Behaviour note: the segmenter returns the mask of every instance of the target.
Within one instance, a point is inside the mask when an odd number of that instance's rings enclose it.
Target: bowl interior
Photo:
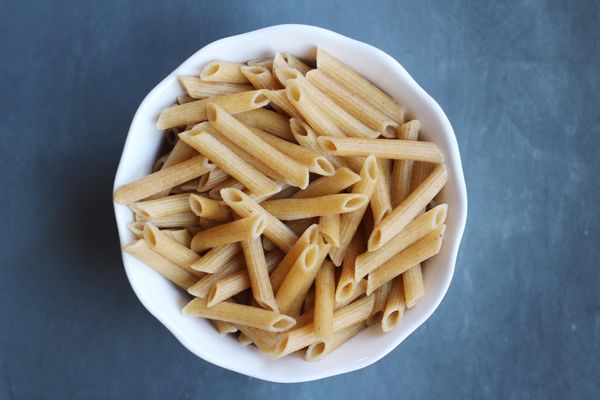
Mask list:
[[[163,136],[155,127],[155,122],[161,110],[173,103],[176,97],[183,94],[177,80],[180,75],[197,75],[206,63],[219,59],[238,61],[270,57],[279,51],[285,51],[307,59],[314,59],[315,47],[319,46],[349,65],[407,107],[410,115],[422,122],[422,138],[436,143],[445,155],[449,172],[449,181],[438,198],[449,205],[446,235],[440,254],[426,262],[423,270],[426,293],[416,306],[406,312],[398,328],[393,332],[384,335],[377,326],[371,327],[322,360],[315,363],[307,362],[298,354],[275,361],[264,355],[251,346],[242,347],[234,336],[219,336],[208,322],[183,316],[180,311],[189,297],[141,262],[127,254],[122,254],[127,275],[135,292],[147,309],[157,318],[192,352],[210,362],[238,372],[263,379],[280,382],[308,381],[358,369],[376,361],[392,350],[430,316],[444,296],[452,277],[456,257],[466,219],[466,194],[460,158],[454,132],[442,110],[414,81],[400,64],[378,49],[324,29],[301,25],[280,25],[220,40],[203,48],[186,61],[149,93],[140,106],[131,125],[115,180],[115,188],[149,173],[160,149]],[[128,244],[134,238],[125,226],[132,220],[132,214],[126,206],[114,205],[121,244]]]

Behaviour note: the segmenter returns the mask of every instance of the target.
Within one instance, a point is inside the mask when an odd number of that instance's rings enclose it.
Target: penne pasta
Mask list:
[[[314,312],[314,326],[316,337],[321,340],[326,341],[331,339],[333,335],[333,320],[335,300],[335,266],[329,261],[325,261],[317,273],[315,283]]]
[[[248,60],[246,64],[250,66],[255,65],[261,66],[266,68],[272,71],[273,67],[273,59],[264,59],[260,60]]]
[[[198,184],[196,190],[198,192],[205,192],[210,190],[216,186],[224,182],[231,177],[224,171],[217,167],[207,173],[199,177]],[[180,141],[183,143],[185,141]]]
[[[330,340],[326,341],[320,340],[313,343],[308,346],[305,355],[305,359],[308,361],[317,361],[321,359],[362,331],[366,326],[364,321],[361,321],[334,334]]]
[[[165,216],[166,215],[183,213],[191,211],[189,204],[189,194],[185,193],[185,194],[174,195],[152,200],[148,200],[140,202],[131,203],[130,208],[137,214],[144,219],[148,219]]]
[[[190,102],[197,100],[196,99],[190,96],[178,96],[177,99],[177,104],[184,104]]]
[[[439,164],[423,182],[404,200],[395,208],[378,224],[374,228],[368,240],[368,247],[369,251],[374,251],[386,244],[395,236],[424,209],[427,204],[436,196],[446,183],[448,175],[447,170],[444,164]]]
[[[241,245],[247,268],[247,273],[250,281],[254,299],[261,307],[275,312],[279,312],[274,296],[269,278],[269,274],[262,244],[260,238],[242,240]]]
[[[193,251],[198,252],[206,249],[250,239],[257,238],[262,234],[266,226],[266,218],[262,215],[258,215],[252,217],[244,218],[210,228],[199,232],[193,237],[191,245]]]
[[[208,64],[203,68],[200,74],[200,78],[206,81],[222,82],[240,84],[247,84],[248,80],[241,71],[242,64],[219,60]]]
[[[400,252],[373,271],[368,276],[367,296],[371,294],[378,288],[415,265],[422,262],[435,255],[440,251],[443,236],[445,229],[445,225],[441,225],[407,248]]]
[[[300,198],[273,200],[264,201],[261,205],[268,212],[275,217],[281,220],[292,220],[316,217],[324,215],[341,214],[352,212],[364,207],[368,204],[368,197],[359,193],[343,193],[310,198]]]
[[[293,140],[288,118],[273,111],[262,108],[257,109],[238,114],[236,114],[236,117],[239,121],[248,126],[258,128],[286,140]]]
[[[407,308],[411,308],[415,306],[418,300],[423,296],[425,292],[423,279],[422,272],[422,267],[420,263],[415,265],[408,270],[402,274],[403,290],[405,298],[405,304]]]
[[[206,299],[200,298],[195,298],[186,305],[182,311],[185,315],[193,317],[201,317],[233,323],[257,328],[272,332],[279,332],[288,330],[296,323],[295,319],[288,316],[259,308],[230,302],[223,302],[210,307],[207,306]]]
[[[206,298],[211,288],[218,282],[225,277],[234,273],[245,267],[244,257],[240,255],[234,258],[230,261],[226,263],[214,273],[207,274],[201,279],[188,288],[188,293],[194,296],[202,298]]]
[[[392,281],[391,287],[383,313],[381,322],[382,330],[385,332],[389,332],[397,327],[403,315],[406,308],[405,297],[402,280],[399,276]]]
[[[162,232],[184,246],[189,247],[190,245],[192,236],[190,234],[187,229],[179,229],[177,230],[163,230]],[[143,235],[143,230],[142,233]]]
[[[392,207],[395,207],[408,196],[411,190],[411,180],[414,162],[413,160],[394,160],[391,176],[390,198]],[[419,120],[411,120],[401,126],[398,132],[398,139],[403,140],[409,140],[414,141],[418,140],[420,125]]]
[[[255,215],[264,215],[266,220],[266,226],[264,234],[284,252],[288,252],[298,239],[298,236],[279,220],[266,211],[261,205],[239,190],[231,188],[221,190],[222,198],[236,214],[242,217],[247,217]]]
[[[174,127],[198,123],[207,120],[207,106],[210,104],[216,104],[231,113],[236,114],[260,108],[268,104],[269,100],[265,95],[265,90],[254,90],[252,91],[229,94],[206,99],[199,100],[185,104],[172,106],[165,109],[161,112],[156,125],[157,129],[168,129]]]
[[[303,75],[304,75],[309,71],[311,70],[311,67],[306,64],[296,57],[290,54],[290,53],[285,52],[281,54],[288,66],[297,70]]]
[[[321,233],[323,236],[325,243],[330,244],[332,248],[339,247],[340,243],[340,214],[332,214],[328,215],[320,216],[319,222]]]
[[[373,217],[373,224],[376,225],[391,211],[391,204],[389,188],[386,173],[385,163],[380,159],[378,159],[378,174],[373,193],[370,200],[370,204]]]
[[[190,211],[182,213],[166,215],[149,219],[141,219],[140,222],[150,222],[159,228],[185,228],[197,225],[198,223],[198,217]]]
[[[246,336],[243,332],[240,332],[239,336],[238,334],[238,342],[243,346],[248,346],[248,345],[252,344],[252,340]]]
[[[218,201],[202,196],[192,194],[188,196],[188,206],[194,214],[200,217],[207,218],[212,220],[226,222],[231,221],[231,213],[229,208]]]
[[[248,82],[241,84],[206,81],[198,77],[190,77],[184,76],[179,78],[179,80],[184,89],[192,98],[201,99],[208,98],[216,96],[229,94],[250,91],[254,89]]]
[[[297,220],[285,221],[285,225],[287,226],[298,236],[302,235],[310,226],[314,224],[318,224],[318,218],[309,218],[305,219],[301,219]]]
[[[303,312],[310,309],[314,309],[315,305],[315,288],[316,284],[312,285],[304,299],[302,307]]]
[[[356,258],[364,249],[364,236],[360,230],[358,230],[347,247],[347,251],[342,264],[342,269],[336,289],[335,298],[336,302],[344,302],[351,298],[354,293],[355,293],[356,287],[361,280],[355,280],[355,262]]]
[[[195,270],[210,273],[214,273],[221,269],[226,264],[231,261],[241,252],[241,248],[238,242],[215,247],[211,249],[190,266]]]
[[[398,104],[388,95],[343,63],[333,57],[322,49],[317,47],[317,68],[343,85],[350,90],[356,95],[360,96],[374,107],[387,115],[395,121],[400,124],[404,122],[404,107]]]
[[[317,139],[318,137],[309,125],[304,122],[299,118],[294,117],[290,119],[290,127],[293,137],[297,143],[306,148],[319,153],[328,159],[335,168],[340,168],[346,164],[340,159],[323,150],[318,143]]]
[[[236,333],[238,330],[237,326],[233,324],[227,322],[215,320],[210,320],[211,323],[219,333],[221,335],[225,335],[229,333]]]
[[[210,198],[216,200],[221,201],[222,199],[221,193],[220,193],[222,189],[231,188],[240,190],[247,190],[243,185],[234,178],[230,177],[229,179],[221,183],[214,186],[208,193]]]
[[[270,70],[262,66],[255,65],[253,66],[242,66],[240,69],[242,73],[253,86],[257,89],[265,89],[276,90],[282,88],[282,86],[278,80],[274,77]]]
[[[276,56],[274,63],[274,69],[273,71],[278,80],[286,87],[288,81],[296,79],[303,77],[301,72],[294,68],[292,68],[286,63],[279,65],[279,58]]]
[[[124,247],[124,251],[130,254],[155,270],[168,280],[185,290],[192,286],[196,282],[197,278],[190,273],[180,268],[170,261],[164,258],[152,250],[150,246],[143,240],[138,240]]]
[[[367,326],[370,326],[381,321],[383,314],[392,285],[391,281],[384,284],[375,291],[372,296],[375,298],[374,303],[373,309],[367,321]]]
[[[152,173],[156,172],[162,169],[163,166],[165,162],[169,155],[169,153],[167,153],[157,159],[153,166],[152,171]]]
[[[277,90],[271,90],[265,93],[265,95],[269,100],[271,105],[289,116],[302,120],[302,116],[292,105],[287,97],[285,89],[281,89]]]
[[[247,326],[239,325],[238,328],[247,338],[251,340],[254,345],[261,351],[266,354],[270,354],[274,351],[275,347],[281,338],[281,334],[279,333],[270,332],[260,329]]]
[[[143,199],[191,180],[207,172],[214,167],[204,156],[197,156],[190,159],[143,177],[133,182],[120,186],[114,194],[114,201],[120,204],[129,204]]]
[[[142,221],[133,221],[127,224],[127,228],[133,233],[134,237],[138,239],[142,238],[143,234],[144,222]]]
[[[290,198],[300,199],[317,197],[336,194],[355,184],[361,179],[359,175],[347,168],[343,167],[335,170],[334,175],[319,178],[310,183],[306,189],[297,192]]]

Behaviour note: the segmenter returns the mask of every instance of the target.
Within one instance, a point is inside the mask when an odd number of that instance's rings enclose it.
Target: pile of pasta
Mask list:
[[[221,334],[237,333],[240,344],[252,344],[275,359],[306,348],[305,359],[319,360],[367,327],[378,323],[386,333],[398,326],[405,310],[413,307],[424,294],[422,263],[440,251],[448,206],[433,200],[448,180],[443,154],[434,143],[419,140],[420,121],[407,119],[404,107],[342,62],[318,48],[315,69],[290,54],[277,54],[273,59],[240,63],[217,61],[205,66],[198,77],[179,77],[186,95],[177,99],[177,104],[161,111],[156,127],[165,131],[172,148],[156,162],[152,174],[119,187],[113,199],[132,208],[135,218],[129,227],[137,238],[124,249],[194,297],[182,310],[185,315],[209,319]]]

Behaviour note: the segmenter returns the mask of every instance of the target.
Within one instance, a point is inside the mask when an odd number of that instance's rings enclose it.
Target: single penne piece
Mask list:
[[[321,233],[323,236],[325,243],[330,244],[332,248],[339,247],[340,243],[340,214],[332,214],[328,215],[320,216],[319,222]]]
[[[202,196],[191,194],[188,198],[188,206],[194,214],[200,217],[207,218],[212,220],[225,222],[232,221],[231,212],[228,206],[225,205],[218,201]]]
[[[335,170],[334,175],[319,178],[310,183],[306,189],[296,192],[291,198],[299,199],[319,197],[320,196],[331,195],[339,193],[358,182],[361,179],[359,175],[347,168],[343,167]]]
[[[304,75],[309,71],[311,70],[311,67],[296,57],[290,54],[290,53],[285,52],[280,54],[282,55],[282,56],[285,61],[289,67],[296,69],[303,75]]]
[[[332,249],[330,255],[333,262],[336,266],[340,266],[345,256],[349,243],[354,236],[365,213],[367,205],[366,205],[352,212],[348,213],[342,215],[340,221],[340,246]],[[352,189],[352,193],[365,195],[367,199],[370,199],[375,188],[376,181],[378,174],[378,166],[375,157],[369,156],[365,161],[360,173],[361,180],[354,185]]]
[[[317,139],[318,137],[311,127],[299,118],[294,117],[289,120],[293,137],[296,141],[296,142],[302,146],[319,153],[328,159],[335,168],[343,167],[346,164],[340,159],[323,150],[318,143]]]
[[[392,207],[395,207],[408,196],[411,190],[412,173],[414,162],[413,160],[394,160],[391,175],[390,197]],[[398,139],[403,140],[417,141],[419,136],[420,124],[419,120],[411,120],[400,127],[398,131]]]
[[[173,283],[185,290],[194,285],[198,278],[153,251],[146,241],[140,239],[128,245],[124,248],[125,252],[130,254],[155,270],[164,277]]]
[[[207,109],[208,118],[211,125],[218,130],[228,138],[249,153],[260,160],[269,167],[275,170],[290,184],[304,189],[309,184],[309,173],[308,169],[299,163],[260,138],[250,129],[231,115],[218,105],[210,104]]]
[[[243,332],[239,332],[241,333],[238,336],[238,342],[243,346],[247,346],[253,343],[251,339],[246,336]]]
[[[197,225],[198,223],[198,217],[190,211],[182,213],[175,214],[171,214],[158,217],[152,218],[148,220],[143,219],[139,221],[146,222],[150,222],[159,228],[185,228]]]
[[[368,276],[367,296],[371,295],[374,291],[389,281],[416,265],[439,253],[446,225],[441,225],[410,246],[393,257],[373,271]]]
[[[188,231],[187,229],[179,229],[175,230],[163,230],[162,232],[170,237],[174,240],[183,245],[187,247],[189,247],[191,242],[192,237]]]
[[[231,333],[236,333],[238,330],[237,326],[234,324],[227,322],[215,320],[209,320],[211,323],[219,333],[221,335],[225,335]]]
[[[250,91],[255,88],[247,82],[244,84],[206,81],[198,77],[180,76],[179,80],[185,91],[193,98],[200,99],[209,98],[221,95]]]
[[[321,154],[294,143],[285,140],[265,132],[257,128],[252,128],[252,132],[264,141],[307,168],[311,172],[316,174],[329,176],[333,174],[335,169],[329,160]]]
[[[199,177],[196,192],[206,192],[212,189],[217,185],[226,181],[230,176],[224,171],[217,167],[207,173]],[[183,141],[180,142],[184,143]]]
[[[141,221],[133,221],[127,224],[127,228],[132,232],[134,236],[138,239],[142,238],[143,234],[143,230],[145,222]]]
[[[207,249],[223,245],[260,237],[266,226],[266,218],[262,215],[259,215],[237,220],[210,228],[197,233],[192,240],[191,246],[193,251],[198,252]]]
[[[377,250],[388,242],[410,223],[427,205],[440,191],[446,183],[448,176],[447,170],[444,164],[439,164],[423,182],[407,197],[395,208],[389,213],[384,218],[380,223],[375,226],[368,240],[368,250],[373,251]]]
[[[154,164],[152,169],[152,173],[156,172],[162,169],[163,166],[165,162],[169,155],[169,153],[167,153],[157,159]]]
[[[268,200],[261,203],[265,210],[275,217],[281,220],[293,220],[316,217],[324,215],[341,214],[352,212],[366,206],[368,202],[368,198],[364,195],[359,193],[346,193],[342,194],[335,194],[309,198],[299,198],[272,200]]]
[[[208,64],[203,68],[200,74],[200,78],[206,81],[222,82],[240,84],[247,84],[248,80],[241,71],[242,64],[226,61],[218,60],[220,61],[215,61]]]
[[[129,204],[146,198],[153,195],[187,182],[204,174],[214,167],[204,156],[199,155],[190,159],[143,177],[133,182],[122,185],[115,192],[113,197],[115,202],[122,204]]]
[[[396,138],[396,131],[399,125],[392,119],[367,102],[327,75],[319,69],[315,69],[308,72],[306,76],[309,82],[353,116],[370,128],[378,132],[385,137]]]
[[[402,277],[396,277],[392,282],[391,288],[387,300],[383,313],[381,321],[382,330],[385,332],[389,332],[397,327],[403,315],[406,308],[405,297],[402,280]]]
[[[278,90],[271,90],[265,93],[270,102],[270,104],[285,113],[290,117],[296,118],[302,120],[302,116],[292,105],[287,97],[285,89],[280,89]]]
[[[356,262],[354,280],[358,281],[399,253],[444,223],[446,218],[448,206],[445,204],[441,204],[423,214],[419,215],[412,221],[390,241],[380,248],[371,252],[365,252],[361,254],[356,258]]]
[[[186,316],[208,318],[257,328],[272,332],[280,332],[288,330],[295,325],[296,320],[288,316],[259,308],[230,302],[223,302],[210,307],[207,306],[206,299],[200,298],[195,298],[186,305],[182,311]]]
[[[365,156],[372,154],[378,158],[404,160],[410,160],[434,163],[438,164],[444,162],[444,156],[440,149],[432,142],[394,139],[368,139],[352,137],[343,138],[339,137],[329,137],[323,136],[318,139],[319,143],[324,149],[332,154],[339,156]]]
[[[262,352],[268,354],[272,354],[277,344],[281,339],[281,334],[279,333],[271,332],[260,329],[242,325],[238,325],[238,329]]]
[[[275,78],[270,70],[262,66],[253,65],[255,66],[243,66],[240,68],[242,73],[253,86],[257,89],[262,89],[277,90],[283,87],[282,86],[279,81]]]
[[[299,84],[297,79],[291,79],[286,82],[286,94],[290,102],[294,107],[300,113],[317,135],[322,136],[328,136],[345,137],[344,132],[333,122],[328,114],[324,113],[309,95],[306,89]]]
[[[130,208],[144,219],[149,219],[163,216],[173,214],[183,213],[191,211],[189,203],[190,194],[186,193],[175,195],[162,197],[162,198],[132,203],[130,204]]]
[[[273,59],[271,58],[269,59],[264,59],[250,60],[245,63],[250,66],[256,65],[264,67],[272,71],[273,67]]]
[[[381,321],[389,295],[392,285],[392,280],[384,284],[380,287],[372,294],[375,299],[373,309],[367,321],[367,326],[370,326]]]
[[[185,141],[190,145],[209,158],[220,168],[234,178],[245,187],[254,193],[261,194],[273,194],[280,191],[280,187],[270,179],[244,161],[231,150],[216,139],[208,132],[196,131],[189,131],[180,134],[181,139]]]
[[[366,297],[350,304],[336,311],[333,318],[334,332],[339,332],[347,328],[367,319],[370,314],[373,307],[374,301],[374,297]],[[314,324],[311,323],[289,331],[284,334],[275,349],[274,354],[275,358],[280,358],[310,345],[318,341],[314,329]]]
[[[242,217],[247,217],[257,215],[264,215],[266,219],[266,226],[264,234],[284,252],[288,252],[298,239],[298,236],[289,228],[279,220],[269,213],[259,204],[244,193],[237,189],[229,188],[221,190],[221,195],[223,199],[236,214]]]
[[[425,292],[423,279],[422,272],[422,267],[420,263],[415,265],[406,271],[402,275],[403,289],[405,300],[405,304],[407,308],[411,308],[415,306],[418,300],[423,296]]]
[[[208,104],[217,104],[229,112],[236,114],[252,110],[263,107],[269,103],[268,99],[264,94],[266,90],[254,90],[247,92],[235,93],[196,101],[180,105],[171,106],[162,111],[157,121],[156,127],[159,129],[168,129],[174,127],[198,123],[207,120],[207,113],[206,111]]]
[[[318,339],[326,341],[330,339],[333,335],[333,320],[335,300],[335,266],[329,261],[325,261],[319,269],[315,280],[314,315],[314,321],[315,333]]]
[[[370,200],[370,204],[373,217],[373,224],[376,225],[391,211],[391,205],[389,189],[387,182],[388,182],[384,160],[378,159],[378,175],[374,190]]]
[[[182,162],[190,159],[195,156],[199,155],[197,151],[193,148],[188,145],[184,142],[180,140],[178,140],[169,154],[163,165],[161,169],[165,169]]]
[[[305,360],[310,361],[317,361],[321,359],[361,332],[366,326],[365,322],[361,321],[351,326],[333,334],[330,340],[325,341],[321,340],[315,342],[308,346],[305,355]]]
[[[154,251],[166,259],[174,263],[180,267],[200,279],[205,274],[191,268],[191,265],[200,258],[197,253],[191,250],[186,246],[178,242],[169,235],[164,233],[151,223],[146,223],[144,229],[143,235],[144,239]]]
[[[244,256],[246,262],[247,270],[252,289],[253,297],[258,304],[263,308],[268,309],[272,311],[279,312],[274,296],[269,277],[269,273],[265,257],[260,238],[255,238],[242,241],[241,245]]]
[[[277,79],[286,87],[288,81],[298,78],[302,78],[303,74],[298,70],[289,66],[282,57],[275,56],[274,63],[273,72]],[[281,64],[280,60],[283,60]]]
[[[349,300],[355,291],[356,287],[361,280],[354,280],[355,272],[355,263],[356,257],[364,251],[364,236],[361,230],[359,229],[354,236],[348,246],[346,254],[343,260],[341,272],[336,289],[335,298],[335,302],[343,302]]]
[[[357,95],[361,97],[374,107],[387,115],[395,121],[400,124],[404,122],[404,108],[395,101],[392,98],[349,67],[345,64],[336,59],[319,47],[317,50],[317,68],[343,85]]]
[[[202,298],[206,298],[211,288],[219,281],[227,276],[237,272],[243,268],[245,268],[245,262],[243,256],[238,255],[214,273],[207,274],[201,279],[188,288],[188,293],[194,296]]]
[[[237,114],[236,113],[236,118],[241,122],[248,126],[259,128],[274,135],[287,140],[293,140],[288,118],[276,112],[262,108],[258,108],[253,110]]]

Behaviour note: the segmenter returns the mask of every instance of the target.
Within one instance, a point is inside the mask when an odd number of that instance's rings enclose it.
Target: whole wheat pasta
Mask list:
[[[285,225],[287,226],[298,236],[302,235],[310,226],[314,224],[318,224],[319,220],[318,218],[308,218],[304,219],[285,221]]]
[[[340,159],[323,150],[318,143],[317,138],[319,138],[309,125],[302,121],[301,118],[291,118],[289,122],[293,137],[297,143],[304,147],[317,152],[326,157],[335,168],[343,167],[346,164]]]
[[[210,190],[219,184],[224,182],[231,177],[224,171],[217,167],[216,167],[210,171],[206,174],[200,176],[196,190],[198,192],[205,192]],[[180,142],[184,143],[183,141]]]
[[[206,299],[196,298],[191,301],[183,308],[182,312],[186,315],[194,317],[201,317],[218,320],[263,329],[272,332],[279,332],[287,330],[294,326],[296,321],[292,318],[288,316],[259,308],[230,302],[223,302],[210,307],[206,306]]]
[[[273,111],[262,108],[253,110],[237,114],[236,113],[236,118],[241,122],[248,126],[259,128],[274,135],[287,140],[293,140],[288,118]]]
[[[299,237],[279,220],[266,211],[261,205],[239,190],[231,188],[221,190],[221,194],[223,199],[235,213],[242,217],[248,217],[254,215],[264,215],[266,219],[266,226],[264,234],[278,246],[281,250],[285,252],[289,251]]]
[[[245,267],[245,262],[243,256],[240,254],[232,259],[232,260],[226,263],[218,270],[214,273],[207,274],[201,279],[188,288],[188,293],[197,297],[206,298],[211,288],[219,281],[227,276],[236,272]]]
[[[189,247],[191,242],[192,237],[188,231],[187,229],[179,229],[175,230],[163,230],[162,232],[170,237],[174,240],[183,245],[187,247]]]
[[[356,263],[354,280],[358,281],[400,252],[420,239],[424,236],[444,223],[447,215],[447,204],[442,204],[418,216],[412,221],[397,235],[382,247],[374,251],[361,254],[356,258]]]
[[[344,167],[335,170],[334,175],[319,178],[310,183],[306,189],[299,191],[290,197],[296,199],[311,198],[328,195],[336,194],[342,191],[360,181],[360,176],[349,169]]]
[[[384,310],[381,322],[382,330],[385,332],[389,332],[397,327],[403,315],[406,308],[405,297],[402,280],[401,277],[396,277],[392,282],[391,287]]]
[[[273,200],[265,201],[261,204],[265,210],[275,217],[281,220],[291,220],[315,217],[324,215],[341,214],[352,212],[366,206],[368,202],[368,198],[364,195],[359,193],[342,193],[310,198],[296,198]]]
[[[314,69],[305,74],[309,82],[353,116],[370,128],[378,132],[385,137],[391,138],[396,137],[396,131],[399,125],[395,121],[349,90],[343,85],[339,83],[318,69]]]
[[[281,54],[283,58],[289,67],[296,69],[303,75],[304,75],[309,71],[311,70],[311,67],[296,57],[289,53],[285,52],[281,53]]]
[[[368,283],[366,279],[362,279],[355,285],[352,292],[348,298],[342,301],[336,301],[335,306],[336,310],[345,306],[351,303],[357,299],[363,297],[366,293]]]
[[[215,61],[208,64],[203,68],[200,74],[200,78],[206,81],[224,82],[228,83],[247,84],[248,80],[241,71],[242,64],[219,60],[220,61]]]
[[[422,267],[420,263],[419,263],[409,269],[402,274],[403,290],[404,295],[405,299],[405,304],[407,308],[411,308],[415,306],[418,300],[423,296],[425,292],[423,279],[422,272]]]
[[[256,89],[265,89],[276,90],[282,88],[282,86],[278,80],[273,76],[270,70],[262,66],[255,65],[253,66],[243,66],[240,68],[242,73],[250,82]]]
[[[143,230],[145,222],[143,221],[133,221],[129,223],[128,222],[127,227],[134,236],[137,240],[138,239],[142,238],[143,234]]]
[[[315,290],[316,282],[312,285],[304,299],[302,307],[303,312],[310,309],[314,309],[315,303]]]
[[[280,188],[277,184],[244,161],[231,150],[214,138],[210,133],[198,131],[180,133],[182,139],[212,160],[217,166],[226,172],[240,183],[253,192],[259,194],[273,194],[278,192]]]
[[[392,207],[396,207],[399,203],[407,197],[411,190],[411,180],[414,161],[412,160],[394,160],[391,175],[391,180],[390,195]],[[398,139],[416,141],[418,138],[420,128],[420,124],[418,120],[411,120],[400,127],[398,131]]]
[[[190,211],[185,213],[170,214],[162,216],[149,219],[140,219],[141,222],[150,222],[159,228],[184,228],[193,226],[198,224],[198,217]]]
[[[251,344],[252,344],[252,340],[248,337],[242,332],[240,332],[240,334],[238,336],[238,342],[243,346],[247,346]]]
[[[195,276],[179,267],[170,261],[164,258],[152,250],[148,244],[143,240],[138,240],[124,247],[124,251],[130,254],[155,270],[168,280],[185,290],[194,284],[198,280]]]
[[[318,47],[317,52],[317,68],[343,85],[357,95],[361,97],[374,107],[387,115],[399,124],[404,122],[404,108],[398,104],[388,95],[343,63],[333,57],[322,49]]]
[[[373,251],[383,246],[395,236],[411,221],[416,217],[421,210],[436,196],[446,183],[448,175],[447,170],[444,164],[439,164],[423,182],[404,200],[385,217],[379,224],[375,226],[368,241],[368,247],[369,251]]]
[[[279,311],[275,300],[269,277],[269,272],[267,266],[265,257],[260,238],[242,240],[241,245],[246,263],[248,276],[251,283],[253,296],[256,302],[263,308],[277,312]]]
[[[220,225],[220,222],[205,218],[198,218],[198,227],[202,228],[198,230],[194,233],[196,234],[201,231],[210,228]]]
[[[199,177],[190,181],[184,183],[172,189],[173,194],[174,193],[178,192],[183,193],[195,192],[197,187]]]
[[[197,216],[217,221],[227,222],[231,220],[231,213],[229,207],[215,200],[203,196],[192,194],[188,198],[188,206]]]
[[[384,284],[380,287],[372,294],[375,299],[373,309],[367,321],[367,326],[370,326],[381,321],[383,314],[392,285],[391,281]]]
[[[340,246],[332,249],[330,255],[333,262],[336,266],[341,265],[347,250],[349,243],[357,230],[360,223],[366,210],[367,204],[355,211],[348,213],[342,215],[340,222]],[[369,156],[365,161],[364,165],[360,172],[361,180],[354,185],[352,189],[352,193],[365,195],[369,200],[375,188],[376,179],[378,174],[378,168],[376,160],[373,156]]]
[[[333,335],[333,320],[335,300],[335,266],[329,261],[324,261],[321,267],[318,271],[315,282],[314,324],[316,337],[322,340],[329,340]]]
[[[422,262],[435,255],[440,251],[443,236],[445,229],[445,225],[441,225],[410,246],[387,261],[368,275],[367,295],[369,295],[378,288],[387,282],[406,271],[415,265]]]
[[[236,333],[238,330],[237,325],[233,324],[227,322],[215,320],[209,320],[211,323],[213,325],[220,335],[225,335],[229,333]]]
[[[204,156],[197,156],[190,159],[143,177],[133,182],[125,184],[119,187],[114,194],[114,201],[120,204],[129,204],[146,198],[150,196],[191,180],[207,172],[214,167]]]
[[[196,252],[223,245],[259,237],[265,229],[266,225],[266,218],[262,215],[255,216],[241,219],[213,227],[197,233],[192,240],[191,247]]]
[[[286,62],[284,65],[279,65],[277,55],[274,62],[274,68],[273,72],[279,81],[286,87],[288,81],[303,77],[301,72],[295,68],[291,68]]]
[[[242,325],[239,325],[238,328],[247,338],[251,340],[254,345],[261,351],[267,354],[271,354],[274,350],[277,344],[281,339],[281,333],[270,332],[260,329],[246,326]]]
[[[361,321],[334,334],[330,340],[326,341],[321,340],[311,344],[307,348],[305,355],[305,359],[308,361],[317,361],[321,359],[361,332],[366,326],[364,321]]]
[[[302,116],[292,105],[287,97],[285,89],[280,89],[278,90],[271,90],[265,93],[270,102],[271,106],[275,107],[282,112],[286,114],[290,117],[296,118],[302,120]]]
[[[332,248],[339,247],[340,243],[340,214],[331,214],[331,215],[320,216],[319,222],[320,228],[325,242],[331,245]]]
[[[177,104],[184,104],[190,102],[197,100],[196,99],[190,96],[178,96],[177,99]]]
[[[359,228],[347,247],[347,251],[342,264],[342,269],[336,289],[335,298],[337,302],[347,301],[354,293],[357,285],[360,280],[355,280],[355,262],[356,258],[364,249],[364,236]]]
[[[373,216],[373,221],[374,225],[378,224],[392,209],[391,205],[389,187],[387,183],[388,181],[386,174],[386,169],[381,159],[377,159],[378,167],[378,173],[377,180],[375,184],[375,188],[371,197],[370,202],[371,209]]]
[[[170,152],[166,154],[165,154],[157,159],[154,164],[152,170],[153,173],[159,171],[163,166],[165,162],[168,157]]]
[[[174,127],[192,124],[207,120],[207,113],[206,111],[208,104],[216,104],[231,113],[237,114],[263,107],[269,103],[268,99],[265,95],[265,90],[254,90],[252,91],[229,94],[206,99],[199,100],[185,104],[172,106],[165,109],[161,112],[156,125],[158,129],[168,129]]]
[[[185,194],[181,194],[163,197],[162,198],[132,203],[130,205],[131,209],[143,218],[148,219],[159,217],[172,214],[184,213],[190,211],[189,200],[190,195],[186,193]]]
[[[222,95],[243,92],[254,90],[253,86],[248,83],[244,84],[239,84],[220,82],[205,81],[198,77],[191,77],[181,76],[179,80],[184,89],[192,98],[201,99]]]
[[[268,143],[262,140],[246,126],[228,113],[218,105],[210,104],[207,109],[208,117],[210,124],[249,153],[258,158],[272,169],[276,169],[279,174],[290,184],[304,189],[308,185],[309,177],[309,173],[307,168],[302,166],[296,161],[278,150]]]
[[[329,137],[323,136],[318,139],[319,143],[324,149],[337,156],[365,156],[372,154],[378,158],[404,160],[410,160],[434,163],[438,164],[444,162],[444,156],[440,149],[433,142],[393,139],[370,139],[351,137],[344,138],[338,137]]]
[[[166,259],[172,262],[198,278],[201,278],[204,274],[193,269],[190,267],[194,262],[199,259],[198,255],[186,246],[180,243],[168,235],[164,233],[151,223],[146,223],[144,228],[143,235],[144,239],[154,251]]]

